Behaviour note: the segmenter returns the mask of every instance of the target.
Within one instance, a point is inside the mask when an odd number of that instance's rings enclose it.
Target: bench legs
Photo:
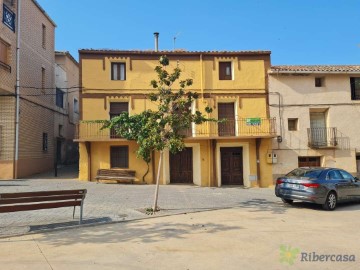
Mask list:
[[[79,225],[83,224],[82,223],[83,209],[83,204],[84,200],[82,200],[81,203],[80,210],[80,214]],[[73,213],[73,218],[74,220],[76,206],[74,206]]]

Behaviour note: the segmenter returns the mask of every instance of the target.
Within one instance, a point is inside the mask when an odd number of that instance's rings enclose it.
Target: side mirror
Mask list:
[[[354,177],[355,182],[358,182],[360,179],[358,177]]]

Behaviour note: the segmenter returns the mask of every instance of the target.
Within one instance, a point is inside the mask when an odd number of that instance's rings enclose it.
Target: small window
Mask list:
[[[129,166],[129,158],[128,153],[129,151],[128,146],[114,146],[110,148],[110,158],[111,168],[128,168]]]
[[[354,100],[360,100],[360,78],[350,78],[351,92],[351,99]]]
[[[324,78],[320,77],[316,77],[315,80],[315,87],[323,87],[324,85]]]
[[[42,142],[42,150],[45,152],[47,152],[48,148],[48,135],[47,133],[43,133]]]
[[[63,108],[64,103],[63,100],[64,93],[61,89],[57,88],[56,89],[56,105],[61,108]]]
[[[45,50],[46,46],[46,27],[43,23],[42,25],[42,46]]]
[[[10,71],[11,71],[11,68],[9,64],[9,56],[10,46],[4,41],[0,39],[0,66]]]
[[[298,129],[298,118],[289,118],[288,121],[288,130],[291,131],[297,131]]]
[[[334,171],[330,171],[327,176],[327,179],[332,180],[338,180],[343,179],[343,177],[339,172],[338,170],[332,170]]]
[[[232,80],[232,66],[231,62],[219,62],[219,80]]]
[[[341,170],[339,170],[340,174],[342,175],[343,179],[348,180],[352,180],[354,179],[352,175],[349,173],[345,171]]]
[[[59,137],[62,137],[63,135],[63,125],[59,125],[58,127],[59,131]]]
[[[112,63],[111,66],[111,80],[126,80],[126,64],[124,63]]]
[[[75,98],[74,97],[73,103],[74,109],[73,107],[74,113],[79,113],[79,103],[77,99]]]
[[[45,73],[45,68],[42,68],[41,73],[41,85],[42,89],[41,89],[43,94],[45,94],[45,86],[46,82]]]

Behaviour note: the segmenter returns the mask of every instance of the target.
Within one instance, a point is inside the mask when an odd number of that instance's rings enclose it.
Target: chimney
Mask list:
[[[155,44],[155,52],[158,52],[158,43],[159,33],[158,32],[154,32]]]

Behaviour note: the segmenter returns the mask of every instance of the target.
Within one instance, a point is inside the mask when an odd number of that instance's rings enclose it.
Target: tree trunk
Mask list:
[[[156,212],[158,207],[157,205],[158,197],[159,185],[160,177],[162,162],[163,155],[163,151],[160,151],[160,156],[158,165],[158,169],[156,183],[155,195],[154,199],[153,212],[154,213]]]

